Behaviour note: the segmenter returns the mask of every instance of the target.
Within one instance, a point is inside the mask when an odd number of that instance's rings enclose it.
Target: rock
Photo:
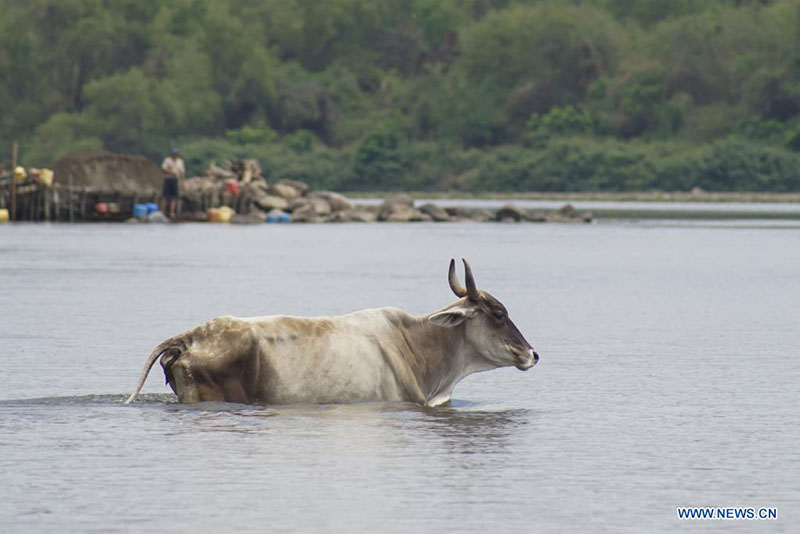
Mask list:
[[[464,219],[477,222],[484,222],[494,220],[496,220],[496,213],[490,210],[483,208],[461,208],[457,208],[453,213],[458,215],[452,215],[460,219]],[[448,213],[451,213],[448,208]]]
[[[291,201],[285,209],[293,214],[299,211],[305,213],[305,210],[312,210],[309,212],[316,216],[326,216],[331,214],[332,212],[331,206],[327,200],[319,196],[310,196],[308,197],[300,197]]]
[[[419,211],[431,217],[433,221],[440,222],[448,222],[452,220],[451,216],[444,209],[437,205],[432,203],[427,203],[419,208]]]
[[[247,183],[254,179],[260,178],[262,170],[259,163],[256,159],[246,159],[241,162],[241,171],[236,173],[240,176],[243,183]]]
[[[395,211],[388,214],[378,219],[384,222],[410,222],[414,216],[414,210],[407,209],[402,211]]]
[[[261,194],[268,194],[270,188],[269,188],[265,180],[255,180],[241,186],[242,193],[255,197]]]
[[[300,223],[307,222],[309,223],[322,222],[323,220],[315,211],[313,206],[309,203],[294,210],[291,214],[291,223]]]
[[[125,223],[131,224],[135,224],[140,222],[139,221],[137,218],[133,217],[130,218],[125,220]]]
[[[301,196],[306,194],[309,190],[309,186],[303,182],[287,179],[281,179],[274,185],[285,185],[294,188],[298,192],[297,196]]]
[[[495,220],[500,221],[506,219],[510,219],[516,222],[523,221],[526,217],[525,212],[520,208],[513,204],[507,204],[498,210],[495,215]]]
[[[313,209],[314,213],[319,216],[325,216],[331,214],[332,210],[330,205],[328,201],[321,197],[308,197],[309,204]]]
[[[544,212],[540,211],[534,211],[528,214],[528,221],[535,222],[544,222],[547,220],[547,216]]]
[[[360,222],[369,223],[377,221],[377,215],[368,211],[360,210],[354,210],[350,212],[350,217],[353,222]]]
[[[411,219],[411,222],[432,222],[434,221],[433,217],[429,215],[418,210],[413,210],[415,211],[414,215]]]
[[[278,196],[287,200],[290,201],[300,196],[301,192],[289,185],[280,183],[277,183],[268,189],[267,193],[271,195]]]
[[[569,203],[563,206],[558,210],[558,214],[564,217],[576,217],[577,215],[575,208]]]
[[[382,221],[389,222],[431,222],[434,220],[431,216],[413,208],[404,207],[400,207],[386,216]]]
[[[378,220],[390,222],[406,222],[411,220],[415,215],[415,211],[413,207],[414,203],[413,198],[408,195],[402,194],[387,197],[381,205],[377,215]]]
[[[365,223],[374,222],[378,219],[375,214],[361,210],[343,210],[341,211],[337,211],[332,213],[328,220],[330,222],[358,222]]]
[[[547,222],[560,222],[579,223],[590,222],[592,221],[592,217],[591,213],[585,212],[578,212],[571,204],[567,204],[555,212],[545,215],[543,219]]]
[[[330,206],[332,212],[335,212],[349,210],[353,210],[354,206],[344,195],[330,191],[321,191],[310,194],[309,197],[320,197],[327,201]]]
[[[545,222],[566,223],[588,223],[592,222],[592,217],[590,213],[583,213],[576,216],[570,217],[566,217],[562,216],[557,213],[546,214],[544,220]]]
[[[216,165],[213,161],[209,166],[206,172],[206,175],[212,178],[223,181],[227,179],[238,179],[237,175],[233,171],[225,169]]]
[[[464,219],[470,219],[470,213],[468,209],[458,206],[444,208],[446,212],[451,218]]]
[[[287,210],[289,206],[289,202],[285,199],[277,196],[261,193],[256,196],[255,201],[256,205],[263,210],[268,211],[272,209]]]
[[[216,197],[223,191],[223,184],[215,182],[213,179],[206,177],[194,177],[186,180],[181,191],[182,199],[192,205],[199,205],[205,196],[211,195]]]
[[[169,223],[169,219],[160,211],[155,211],[150,213],[147,217],[147,221],[150,223]]]
[[[305,206],[310,205],[310,201],[305,197],[299,197],[289,202],[288,211],[292,212]]]

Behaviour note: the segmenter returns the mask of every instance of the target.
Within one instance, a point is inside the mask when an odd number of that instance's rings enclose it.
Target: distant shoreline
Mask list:
[[[725,192],[596,192],[592,193],[546,192],[490,192],[470,193],[458,191],[412,191],[404,193],[416,198],[436,199],[517,200],[589,201],[638,202],[650,202],[747,203],[800,203],[800,193]],[[347,192],[348,197],[357,199],[370,198],[382,198],[399,192],[378,191],[374,192],[358,191],[360,192]]]

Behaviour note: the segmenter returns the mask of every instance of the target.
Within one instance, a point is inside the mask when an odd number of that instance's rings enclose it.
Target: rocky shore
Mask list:
[[[226,209],[229,214],[224,220],[236,224],[260,224],[266,222],[314,223],[375,222],[452,222],[463,221],[516,223],[521,222],[591,222],[592,214],[576,211],[569,203],[556,211],[527,210],[510,203],[498,209],[458,207],[442,207],[434,203],[417,204],[411,196],[406,194],[391,195],[377,205],[355,202],[338,192],[313,190],[304,182],[284,179],[271,184],[261,175],[261,169],[255,160],[229,162],[223,166],[210,165],[206,176],[188,179],[182,192],[184,220],[220,220],[212,210]]]

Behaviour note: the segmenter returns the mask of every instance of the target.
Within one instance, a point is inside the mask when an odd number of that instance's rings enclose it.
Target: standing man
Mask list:
[[[164,174],[162,208],[162,212],[171,219],[175,219],[176,215],[180,212],[180,193],[185,177],[185,166],[178,149],[173,148],[170,153],[163,161],[161,167]]]

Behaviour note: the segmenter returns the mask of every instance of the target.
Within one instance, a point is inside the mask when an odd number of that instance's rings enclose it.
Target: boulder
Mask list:
[[[200,204],[205,196],[211,196],[215,198],[219,196],[223,189],[223,184],[215,182],[213,179],[206,177],[194,177],[186,180],[181,191],[181,196],[183,200],[191,204]]]
[[[458,206],[453,206],[451,207],[444,208],[446,213],[452,218],[465,219],[470,219],[470,211],[466,208]]]
[[[515,222],[525,220],[526,216],[525,212],[520,208],[513,204],[506,204],[497,211],[495,215],[495,220],[499,221],[508,220]]]
[[[444,209],[437,205],[432,203],[426,203],[419,208],[420,212],[427,215],[431,217],[433,221],[440,222],[448,222],[452,220],[451,216]]]
[[[232,171],[218,166],[212,162],[209,166],[206,172],[206,175],[217,180],[223,181],[227,179],[238,179],[237,175]]]
[[[578,212],[571,204],[567,204],[555,212],[545,215],[545,222],[592,222],[592,217],[591,213],[585,212]]]
[[[169,219],[160,211],[155,211],[150,213],[147,217],[147,221],[151,223],[159,223],[164,224],[169,222]]]
[[[413,208],[403,207],[405,208],[399,208],[387,215],[383,220],[386,222],[431,222],[434,220],[431,216]]]
[[[291,212],[306,206],[310,204],[310,201],[305,197],[298,197],[289,202],[288,211]]]
[[[259,194],[268,194],[270,189],[267,184],[265,180],[254,180],[250,182],[242,185],[241,189],[244,194],[248,194],[252,196],[256,196]]]
[[[402,194],[387,197],[381,205],[377,215],[378,220],[390,222],[406,222],[411,220],[415,215],[415,211],[413,207],[414,203],[413,198],[408,195]]]
[[[285,210],[290,212],[293,214],[298,211],[309,210],[315,216],[326,216],[331,214],[333,210],[327,200],[319,196],[310,196],[308,197],[300,197],[295,199],[290,202]]]
[[[496,220],[496,213],[485,208],[467,208],[462,207],[454,209],[452,213],[450,208],[446,209],[452,216],[460,219],[464,219],[477,222],[484,222],[494,220]]]
[[[303,182],[287,179],[281,179],[274,185],[283,185],[288,186],[294,188],[298,192],[297,196],[301,196],[309,191],[309,186]]]
[[[336,211],[332,213],[328,220],[330,222],[360,222],[365,223],[374,222],[378,219],[375,214],[361,210],[343,210],[341,211]]]
[[[294,210],[291,214],[291,223],[302,223],[306,222],[311,223],[323,221],[322,217],[316,214],[313,206],[309,203]]]
[[[274,209],[283,210],[287,210],[289,206],[289,202],[285,199],[281,197],[263,193],[259,193],[254,200],[257,206],[263,210],[268,211]]]
[[[547,220],[547,216],[545,212],[539,211],[534,211],[530,213],[529,212],[527,220],[531,222],[544,222]]]
[[[323,216],[330,215],[332,211],[331,206],[327,200],[321,197],[308,197],[308,201],[313,210],[315,214],[319,216]]]
[[[558,210],[558,214],[564,217],[576,217],[577,213],[573,205],[568,203],[563,206]]]
[[[278,196],[290,201],[300,196],[302,194],[297,189],[289,185],[281,183],[277,183],[268,189],[267,193],[271,195]]]
[[[310,194],[309,197],[320,197],[327,201],[330,206],[332,212],[335,212],[349,210],[353,210],[354,206],[344,195],[330,191],[321,191]]]
[[[360,210],[354,210],[350,212],[350,217],[353,222],[362,222],[366,223],[377,222],[377,215],[368,211]]]
[[[429,215],[418,210],[414,210],[415,213],[411,219],[411,222],[433,222],[434,219]]]

